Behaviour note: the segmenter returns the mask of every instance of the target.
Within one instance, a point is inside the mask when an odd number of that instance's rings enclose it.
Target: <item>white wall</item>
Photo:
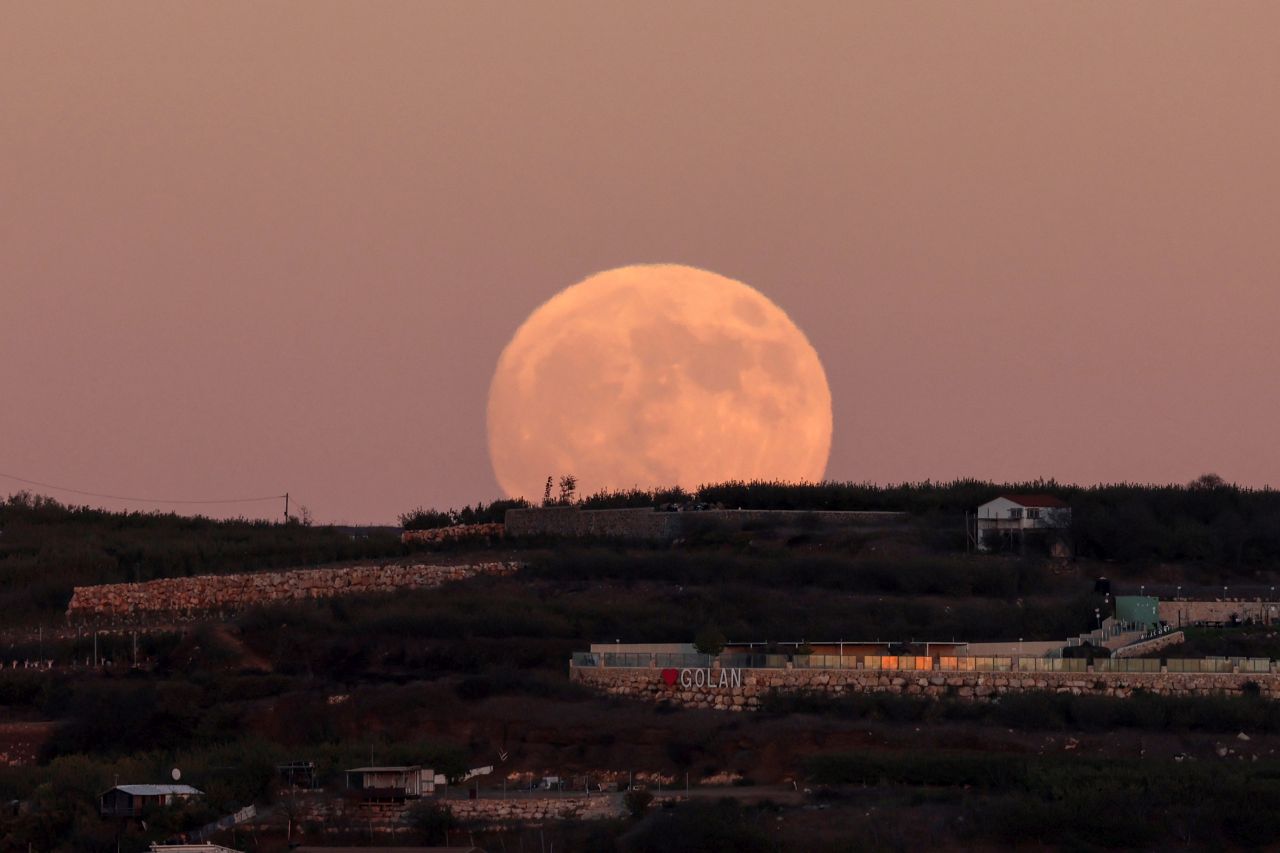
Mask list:
[[[1026,508],[1005,498],[998,498],[979,507],[977,516],[980,521],[1000,521],[1000,529],[1020,529],[1041,528],[1053,526],[1067,526],[1070,522],[1070,509],[1062,507],[1048,507]],[[1010,518],[1010,510],[1022,509],[1022,519]],[[1033,519],[1026,517],[1031,510],[1039,510],[1039,518]],[[1061,524],[1051,525],[1050,521],[1061,520]],[[986,526],[989,530],[991,525]]]

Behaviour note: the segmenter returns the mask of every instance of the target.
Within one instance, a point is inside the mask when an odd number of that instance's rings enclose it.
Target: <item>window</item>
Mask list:
[[[1040,519],[1040,509],[1028,509],[1026,515],[1028,519]]]
[[[1009,517],[1012,519],[1021,519],[1023,516],[1023,510],[1020,508],[1014,508],[1009,510]]]

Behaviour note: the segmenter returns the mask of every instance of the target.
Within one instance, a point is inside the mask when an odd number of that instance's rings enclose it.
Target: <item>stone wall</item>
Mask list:
[[[487,523],[483,524],[455,525],[446,527],[417,530],[406,530],[400,535],[403,543],[428,543],[432,544],[459,541],[485,540],[489,539],[502,538],[504,534],[504,525],[500,523]]]
[[[340,833],[352,829],[370,829],[379,833],[390,833],[408,827],[413,808],[422,803],[430,803],[446,808],[460,821],[477,830],[496,829],[505,825],[536,824],[549,820],[578,819],[582,820],[615,818],[625,814],[622,795],[617,793],[562,795],[529,795],[514,792],[505,798],[492,794],[474,800],[427,798],[397,802],[372,802],[324,794],[305,794],[283,800],[272,815],[254,822],[254,827],[261,830],[278,829],[287,818],[285,812],[292,812],[295,825],[305,828],[308,833]]]
[[[392,592],[400,590],[433,588],[449,581],[462,580],[480,575],[510,575],[519,569],[519,563],[495,562],[466,565],[372,565],[327,569],[311,569],[231,575],[217,575],[163,579],[141,583],[110,584],[75,588],[67,612],[68,619],[74,622],[141,622],[192,617],[211,612],[234,611],[251,606],[281,601]]]
[[[622,795],[614,793],[590,795],[555,797],[512,797],[507,799],[487,798],[472,800],[450,800],[440,801],[461,821],[487,828],[509,823],[537,823],[547,820],[570,819],[602,819],[619,817],[624,814]]]
[[[682,687],[678,678],[669,683],[671,670],[649,668],[572,667],[571,679],[613,696],[692,707],[740,712],[757,709],[769,692],[811,692],[835,696],[858,692],[884,692],[897,694],[987,700],[1005,693],[1043,691],[1074,694],[1125,697],[1137,690],[1163,695],[1241,694],[1246,683],[1256,684],[1265,698],[1280,698],[1280,673],[977,672],[889,670],[741,669],[741,686]],[[713,668],[711,682],[719,685],[719,670]]]
[[[651,508],[630,509],[584,510],[573,507],[542,507],[538,508],[506,510],[505,519],[506,532],[512,536],[603,537],[655,541],[674,539],[678,533],[678,513],[658,512]]]
[[[1199,622],[1220,623],[1229,623],[1235,619],[1242,621],[1250,620],[1267,624],[1280,619],[1280,602],[1272,601],[1231,599],[1213,600],[1174,600],[1160,600],[1158,607],[1158,618],[1172,626],[1192,625]]]
[[[853,527],[874,528],[901,523],[908,516],[899,512],[794,511],[784,510],[713,510],[682,512],[660,512],[651,508],[599,510],[586,510],[575,507],[541,507],[507,510],[505,517],[506,532],[513,536],[602,537],[654,541],[668,541],[695,530],[711,529],[731,532],[766,526],[778,526],[825,529]]]

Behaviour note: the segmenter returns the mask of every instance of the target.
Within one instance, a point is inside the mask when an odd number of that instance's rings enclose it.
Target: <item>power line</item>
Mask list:
[[[144,503],[167,504],[227,504],[272,501],[285,499],[286,495],[277,495],[232,499],[199,500],[179,499],[161,499],[132,497],[97,493],[36,481],[0,472],[0,478],[11,480],[30,485],[91,497]]]

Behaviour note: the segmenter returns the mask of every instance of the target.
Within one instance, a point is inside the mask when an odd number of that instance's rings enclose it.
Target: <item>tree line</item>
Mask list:
[[[1209,473],[1187,484],[1116,483],[1084,486],[1048,480],[1000,483],[965,478],[946,482],[927,481],[884,485],[850,482],[791,483],[776,481],[732,481],[702,486],[691,492],[678,488],[605,490],[580,498],[547,495],[547,503],[593,509],[685,506],[689,505],[760,510],[902,511],[940,526],[959,525],[964,514],[1003,494],[1048,494],[1062,499],[1072,507],[1071,535],[1077,556],[1125,562],[1185,561],[1215,563],[1227,568],[1254,567],[1280,559],[1280,490],[1237,486]],[[500,522],[508,508],[531,506],[526,500],[516,499],[445,511],[419,509],[400,517],[406,527],[445,526],[449,524]]]

